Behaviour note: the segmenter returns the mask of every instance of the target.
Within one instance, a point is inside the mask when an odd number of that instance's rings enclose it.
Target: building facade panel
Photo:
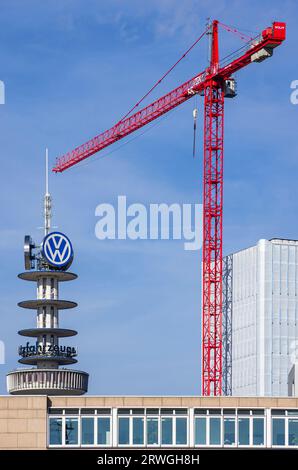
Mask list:
[[[47,446],[47,414],[48,402],[46,396],[38,397],[18,397],[11,396],[7,397],[0,397],[0,449],[45,449]]]
[[[232,395],[280,396],[288,396],[288,375],[292,365],[297,357],[298,343],[298,241],[273,239],[271,240],[261,240],[254,246],[233,254],[233,276],[232,289],[233,293],[232,312],[233,317],[232,326]]]

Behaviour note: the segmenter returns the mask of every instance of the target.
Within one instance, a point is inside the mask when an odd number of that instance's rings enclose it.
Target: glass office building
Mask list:
[[[224,329],[223,333],[224,385],[224,393],[228,395],[243,396],[288,396],[288,375],[298,356],[298,241],[292,240],[276,239],[268,240],[262,239],[254,246],[230,255],[224,259]]]

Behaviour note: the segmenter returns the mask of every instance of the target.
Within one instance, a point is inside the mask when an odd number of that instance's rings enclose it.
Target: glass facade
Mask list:
[[[82,445],[93,445],[94,443],[94,419],[89,417],[82,417],[81,422],[81,441]]]
[[[65,444],[68,445],[78,445],[78,418],[66,418],[65,423]]]
[[[258,409],[229,409],[211,408],[207,409],[185,408],[172,409],[160,408],[137,408],[131,409],[125,408],[103,409],[50,409],[48,419],[48,444],[52,447],[147,447],[182,447],[285,447],[298,448],[298,410]]]
[[[118,427],[119,437],[118,439],[119,445],[129,445],[130,443],[130,434],[129,430],[130,424],[130,418],[126,417],[120,417],[118,421]]]
[[[200,418],[195,418],[195,445],[206,445],[206,418],[204,417],[198,417]]]
[[[176,437],[175,444],[178,445],[186,445],[187,443],[187,418],[183,418],[178,417],[180,418],[176,418]]]
[[[164,417],[163,417],[161,421],[162,425],[162,438],[161,443],[164,445],[172,445],[173,443],[173,422],[172,418]]]
[[[250,443],[250,418],[240,417],[238,419],[238,445],[241,446],[248,446]]]
[[[50,418],[49,421],[49,427],[50,443],[54,445],[62,445],[62,418]]]
[[[159,422],[158,417],[147,417],[147,444],[150,445],[158,445],[159,443]]]
[[[98,417],[97,420],[97,444],[102,445],[109,445],[111,444],[110,439],[110,433],[111,425],[110,418],[108,417]]]
[[[144,418],[140,418],[134,417],[133,420],[133,445],[144,445]]]
[[[227,445],[235,445],[235,418],[224,417],[224,444]]]
[[[298,418],[296,419],[289,419],[288,422],[288,445],[293,446],[298,446]]]
[[[220,445],[221,443],[221,418],[217,417],[212,417],[209,422],[210,430],[209,437],[209,441],[210,445]]]
[[[264,418],[253,418],[253,445],[264,445]]]
[[[283,418],[276,418],[272,420],[272,441],[273,445],[285,445],[285,419]]]

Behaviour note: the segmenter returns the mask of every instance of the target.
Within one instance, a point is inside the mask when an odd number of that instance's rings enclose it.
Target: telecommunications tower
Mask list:
[[[48,150],[46,150],[46,190],[44,198],[44,237],[40,245],[35,245],[30,235],[25,235],[24,252],[25,271],[17,276],[23,280],[37,282],[37,299],[19,302],[18,306],[27,309],[37,310],[37,318],[36,327],[21,330],[17,333],[23,337],[28,337],[32,339],[19,346],[19,363],[24,364],[26,368],[19,368],[7,374],[7,387],[10,394],[17,394],[80,395],[86,393],[88,388],[88,374],[81,371],[59,367],[73,364],[77,362],[77,351],[75,347],[60,345],[59,339],[77,335],[77,331],[59,327],[59,320],[60,310],[71,309],[77,306],[75,302],[59,299],[59,282],[71,281],[76,279],[77,275],[68,271],[73,259],[73,250],[72,245],[68,237],[62,233],[55,231],[51,232],[51,196],[49,192],[48,177]]]

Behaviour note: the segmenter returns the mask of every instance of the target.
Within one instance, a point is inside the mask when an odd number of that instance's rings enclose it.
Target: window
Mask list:
[[[78,418],[66,418],[65,421],[65,444],[68,445],[77,445],[78,443]]]
[[[298,413],[298,410],[296,409],[289,409],[288,411],[287,409],[287,414],[288,416],[292,415],[296,415],[297,417]]]
[[[250,415],[250,410],[248,409],[238,409],[237,414],[240,415]]]
[[[64,410],[65,414],[68,415],[74,415],[79,414],[79,409],[73,408],[68,408]]]
[[[57,414],[62,415],[63,413],[63,409],[55,408],[49,408],[48,413],[50,414],[59,415]]]
[[[100,409],[96,409],[98,415],[110,415],[111,413],[111,409],[109,408],[98,408]],[[95,412],[95,410],[92,411]]]
[[[95,414],[95,410],[91,408],[83,408],[85,409],[81,409],[81,414],[86,414],[91,415],[89,414],[93,415]]]
[[[124,408],[120,409],[118,409],[118,415],[124,415],[122,414],[126,415],[129,415],[130,413],[130,409]]]
[[[224,421],[224,444],[227,445],[235,445],[235,419],[233,418],[226,418],[225,416]]]
[[[175,409],[174,411],[176,415],[187,415],[188,411],[187,409],[183,408],[177,408],[179,409]]]
[[[253,445],[264,445],[264,418],[253,418]]]
[[[187,418],[182,418],[178,417],[180,418],[176,418],[176,445],[186,445],[187,443]]]
[[[279,416],[283,415],[284,417],[285,413],[285,410],[277,409],[272,409],[271,411],[271,415],[274,416]]]
[[[150,445],[157,445],[159,444],[158,427],[158,418],[156,417],[148,417],[147,420],[147,444]]]
[[[164,408],[161,409],[161,414],[164,415],[169,415],[174,414],[174,409]]]
[[[133,417],[133,445],[144,445],[144,418],[139,417],[135,417],[134,419]]]
[[[110,445],[110,418],[108,417],[98,417],[97,420],[97,444],[102,445]],[[123,419],[127,419],[125,418],[120,418]]]
[[[118,434],[119,432],[118,441],[121,446],[122,445],[128,445],[129,443],[129,418],[127,417],[119,418],[119,422],[118,420],[119,425]]]
[[[249,418],[238,418],[238,444],[241,445],[249,445]]]
[[[205,409],[195,409],[194,412],[195,415],[200,414],[198,415],[203,415],[207,414],[207,410]]]
[[[153,415],[151,414],[158,415],[159,413],[159,409],[157,408],[147,408],[146,411],[147,416],[148,414]]]
[[[288,424],[288,442],[289,446],[298,446],[298,419],[289,419]]]
[[[82,417],[81,420],[81,444],[84,445],[93,445],[94,443],[94,418],[90,418]]]
[[[206,418],[202,417],[203,418],[196,418],[195,421],[195,444],[198,445],[206,445]]]
[[[221,441],[221,419],[219,418],[210,418],[210,426],[209,441],[210,445],[220,445]]]
[[[134,415],[143,415],[145,413],[145,409],[143,408],[134,408],[136,409],[132,409],[131,412]]]
[[[49,423],[50,445],[62,445],[62,418],[49,418]]]
[[[285,419],[283,418],[274,418],[276,419],[272,419],[272,444],[275,445],[285,445]]]
[[[173,443],[173,422],[172,418],[162,418],[162,444],[165,445],[172,445]]]

